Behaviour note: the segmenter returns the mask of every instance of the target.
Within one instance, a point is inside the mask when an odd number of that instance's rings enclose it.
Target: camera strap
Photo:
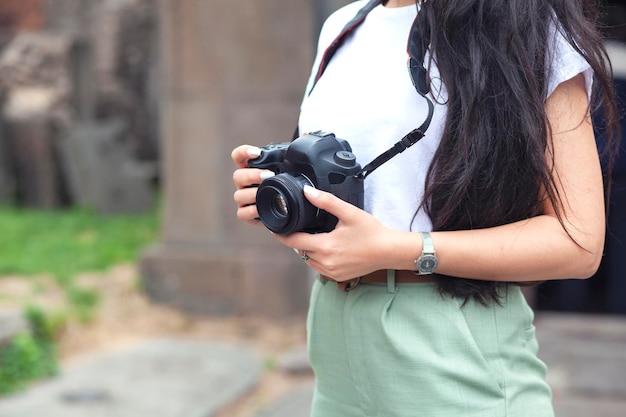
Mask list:
[[[355,17],[346,24],[340,33],[330,45],[328,46],[323,55],[317,72],[311,88],[307,94],[310,95],[333,57],[337,51],[342,45],[347,37],[363,22],[368,14],[377,6],[383,2],[383,0],[371,0],[362,8],[358,11]]]
[[[377,157],[365,166],[361,170],[356,176],[360,179],[364,179],[376,169],[389,160],[400,153],[404,152],[408,148],[416,143],[425,136],[425,132],[431,122],[434,111],[434,106],[431,100],[425,97],[428,103],[429,109],[427,117],[423,124],[418,128],[411,131],[389,149]]]
[[[428,102],[428,113],[426,119],[420,127],[411,131],[399,141],[368,164],[355,176],[360,179],[364,179],[376,169],[423,138],[431,122],[434,111],[434,105],[427,95],[429,91],[429,86],[427,82],[427,72],[424,66],[424,61],[427,44],[421,37],[417,16],[411,28],[407,45],[408,67],[412,82],[417,92]],[[322,76],[330,61],[345,40],[365,19],[372,10],[384,2],[383,0],[371,0],[362,8],[358,12],[354,18],[347,23],[334,41],[328,46],[323,55],[312,86],[308,93],[310,95],[318,81]],[[298,136],[298,129],[296,128],[294,139]]]

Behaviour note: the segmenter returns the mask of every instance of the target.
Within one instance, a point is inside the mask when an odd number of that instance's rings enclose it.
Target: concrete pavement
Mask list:
[[[156,340],[131,348],[90,357],[66,367],[59,377],[36,384],[26,392],[0,400],[0,416],[5,417],[206,417],[214,415],[220,409],[244,395],[257,384],[261,373],[261,364],[248,350],[240,346],[173,340]]]

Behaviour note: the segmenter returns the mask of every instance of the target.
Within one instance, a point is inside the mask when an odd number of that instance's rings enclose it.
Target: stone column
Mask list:
[[[290,140],[313,57],[311,5],[309,0],[201,1],[160,0],[162,83],[161,99],[163,151],[164,206],[161,242],[143,254],[141,272],[147,293],[155,299],[190,311],[214,314],[233,314],[279,316],[304,313],[307,307],[310,282],[308,270],[292,251],[276,243],[267,230],[244,225],[237,221],[233,194],[231,151],[235,146],[245,143],[258,145]]]

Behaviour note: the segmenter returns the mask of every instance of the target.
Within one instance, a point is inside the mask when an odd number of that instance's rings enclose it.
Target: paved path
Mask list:
[[[568,315],[541,313],[536,321],[537,335],[540,345],[540,356],[548,365],[548,381],[553,388],[554,400],[557,417],[626,417],[626,317],[608,317],[584,315]]]
[[[210,417],[220,409],[243,395],[256,385],[261,373],[261,364],[245,349],[237,346],[221,345],[185,341],[157,340],[130,349],[92,357],[68,367],[59,377],[42,383],[19,395],[0,401],[0,416],[5,417]]]
[[[29,325],[25,318],[22,309],[10,308],[8,309],[0,308],[0,346],[4,345],[17,334],[24,333],[29,331]]]

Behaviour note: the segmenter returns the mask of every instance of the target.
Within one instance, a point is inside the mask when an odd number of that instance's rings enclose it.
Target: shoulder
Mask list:
[[[319,45],[325,47],[337,37],[348,22],[354,17],[355,17],[359,10],[365,6],[368,2],[367,0],[359,0],[348,4],[338,9],[329,16],[325,21],[321,29],[319,39]]]
[[[562,83],[571,79],[580,74],[584,75],[586,87],[589,96],[591,96],[592,85],[593,81],[593,71],[590,65],[584,57],[570,36],[567,35],[564,30],[558,23],[554,23],[550,29],[548,48],[547,64],[548,72],[548,97]]]

